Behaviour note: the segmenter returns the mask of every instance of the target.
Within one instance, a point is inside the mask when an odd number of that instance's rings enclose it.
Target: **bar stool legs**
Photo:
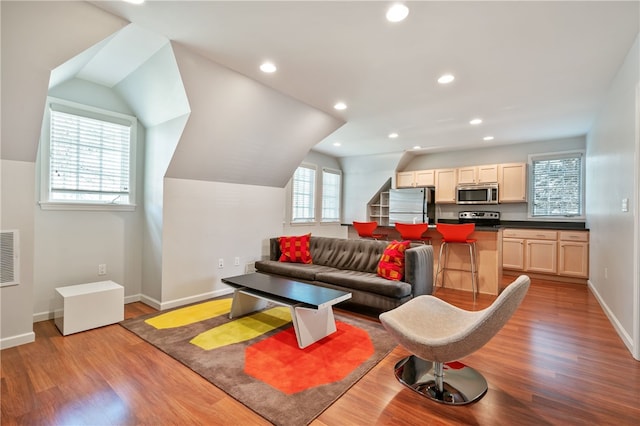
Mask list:
[[[435,279],[434,294],[437,287],[438,279],[438,275],[442,272],[441,287],[445,288],[445,270],[459,270],[471,272],[472,283],[473,301],[476,302],[477,284],[477,253],[475,241],[467,243],[449,243],[443,241],[440,248],[437,271]],[[459,244],[468,246],[470,259],[470,269],[468,270],[448,268],[447,265],[449,258],[449,244]]]

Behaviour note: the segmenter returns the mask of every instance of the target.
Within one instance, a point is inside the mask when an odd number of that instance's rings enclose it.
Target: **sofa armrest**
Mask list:
[[[270,249],[269,260],[277,261],[279,260],[281,255],[280,248],[279,239],[274,237],[275,238],[270,238]]]
[[[433,292],[433,247],[430,245],[420,245],[422,246],[412,247],[405,252],[405,276],[404,281],[412,285],[412,293],[413,297],[420,295],[431,295]]]

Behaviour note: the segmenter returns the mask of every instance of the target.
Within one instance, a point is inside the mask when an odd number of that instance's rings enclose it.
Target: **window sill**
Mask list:
[[[135,211],[136,205],[134,204],[122,204],[100,203],[67,202],[61,202],[41,201],[39,203],[42,210],[51,210],[60,211],[64,210],[69,211]]]

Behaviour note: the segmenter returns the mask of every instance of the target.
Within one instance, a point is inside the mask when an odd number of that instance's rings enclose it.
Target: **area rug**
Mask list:
[[[378,322],[336,313],[337,332],[303,349],[298,347],[288,308],[269,306],[264,310],[233,320],[229,320],[231,298],[213,300],[165,312],[147,315],[123,321],[121,325],[182,363],[272,423],[281,426],[296,426],[309,424],[389,353],[397,345]]]

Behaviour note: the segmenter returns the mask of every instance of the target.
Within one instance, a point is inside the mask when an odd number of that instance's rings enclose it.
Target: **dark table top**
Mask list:
[[[225,278],[222,279],[223,282],[237,289],[245,288],[252,290],[252,293],[264,294],[267,298],[274,296],[284,299],[292,304],[297,303],[301,303],[321,308],[327,307],[350,298],[352,293],[322,287],[267,274],[259,273],[248,274]]]

